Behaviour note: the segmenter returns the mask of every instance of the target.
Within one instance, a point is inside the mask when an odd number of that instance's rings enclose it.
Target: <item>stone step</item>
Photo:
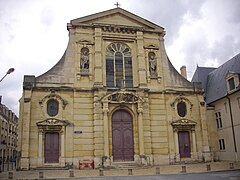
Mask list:
[[[37,167],[33,169],[38,170],[67,170],[70,168],[68,167],[63,167],[49,166],[44,166],[42,167]]]
[[[120,162],[115,163],[117,162],[113,163],[112,166],[113,166],[117,169],[137,169],[145,167],[148,167],[146,166],[141,164],[135,163],[134,163],[130,162],[132,163]]]

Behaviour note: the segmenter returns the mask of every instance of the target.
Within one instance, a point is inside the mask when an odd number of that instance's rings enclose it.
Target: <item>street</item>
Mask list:
[[[71,178],[74,179],[95,180],[137,180],[180,180],[204,180],[202,179],[211,180],[240,180],[240,170],[235,170],[237,171],[227,171],[215,172],[201,173],[197,173],[177,174],[165,175],[145,176],[123,176],[119,177],[114,176],[110,177],[102,176],[104,177],[93,177],[85,178],[87,177],[77,178]],[[61,180],[66,179],[70,179],[68,178],[61,178]]]

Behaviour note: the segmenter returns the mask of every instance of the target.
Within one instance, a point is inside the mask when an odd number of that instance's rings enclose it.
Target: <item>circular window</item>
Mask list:
[[[47,114],[50,116],[56,116],[58,114],[59,108],[59,104],[57,100],[51,99],[47,102]]]
[[[178,103],[177,106],[178,115],[181,117],[185,117],[187,112],[186,107],[186,103],[182,101]]]

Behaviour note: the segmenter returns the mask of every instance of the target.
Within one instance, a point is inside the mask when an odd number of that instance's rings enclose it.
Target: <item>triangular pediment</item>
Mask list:
[[[106,11],[105,11],[87,16],[81,18],[75,19],[71,21],[71,24],[75,26],[87,24],[91,25],[98,24],[114,25],[125,26],[136,27],[140,28],[149,29],[162,32],[164,29],[164,28],[153,23],[149,21],[127,11],[120,8],[116,8]]]

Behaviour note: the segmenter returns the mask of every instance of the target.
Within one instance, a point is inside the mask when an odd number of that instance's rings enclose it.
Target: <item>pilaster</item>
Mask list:
[[[104,128],[104,156],[110,157],[109,156],[109,132],[108,117],[108,111],[109,113],[108,105],[108,101],[104,101],[103,104],[103,112],[104,116],[103,114]]]
[[[103,85],[103,73],[102,68],[103,65],[102,60],[102,32],[101,28],[95,28],[95,37],[94,35],[95,41],[95,53],[94,58],[95,62],[94,71],[94,86],[97,87],[102,87]]]
[[[22,122],[24,122],[22,125],[22,140],[21,157],[21,161],[20,163],[21,169],[28,170],[29,168],[29,154],[30,136],[30,132],[31,132],[30,128],[31,110],[31,101],[32,91],[31,89],[29,90],[25,90],[24,92],[23,107],[23,111]]]
[[[142,102],[140,101],[138,101],[138,124],[139,140],[139,153],[140,155],[144,155],[144,139],[143,124],[143,113]]]
[[[146,76],[147,78],[146,73],[146,66],[144,52],[144,45],[143,36],[143,32],[139,31],[137,33],[137,53],[138,67],[139,83],[139,87],[145,88],[147,85]]]
[[[200,102],[204,100],[200,99],[199,101],[200,117],[201,122],[202,138],[203,145],[202,150],[205,163],[207,161],[211,161],[211,156],[209,144],[208,137],[208,133],[206,119],[206,108],[205,104],[201,104]]]

